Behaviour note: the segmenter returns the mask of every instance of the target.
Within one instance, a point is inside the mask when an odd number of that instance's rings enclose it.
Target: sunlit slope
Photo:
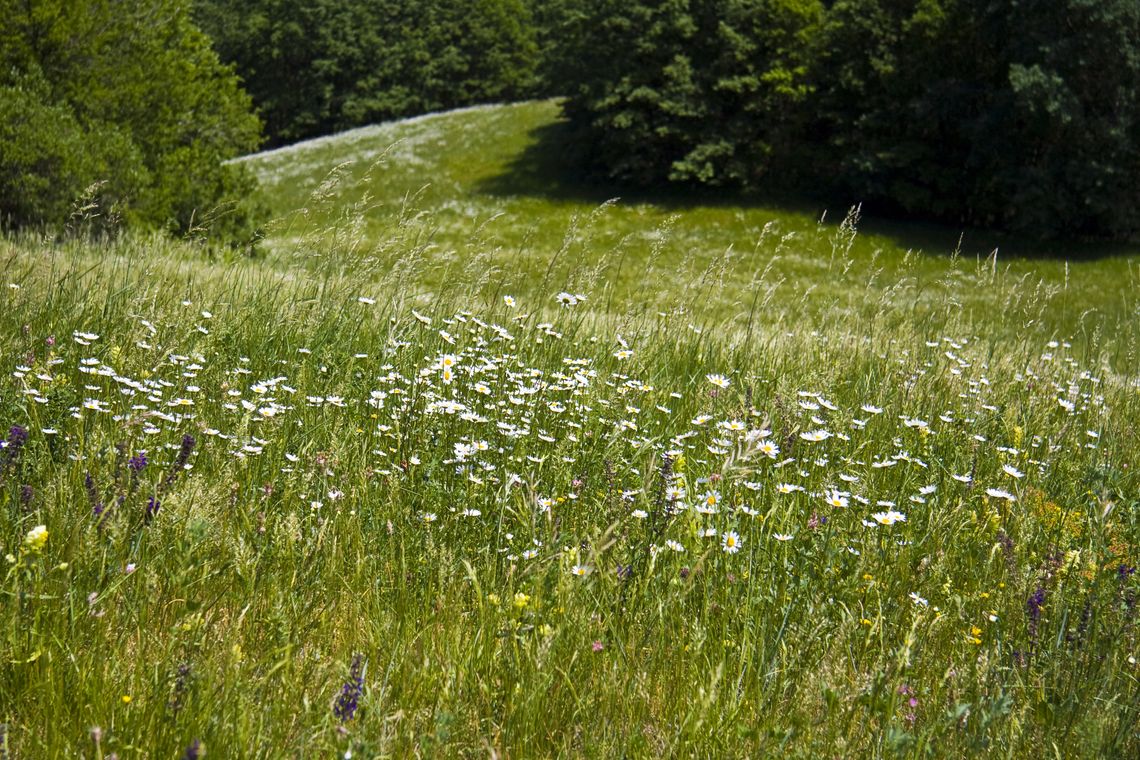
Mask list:
[[[604,298],[615,309],[666,310],[695,296],[721,323],[801,325],[806,321],[831,320],[837,311],[867,318],[890,311],[905,319],[957,317],[992,332],[1033,330],[1060,337],[1077,337],[1096,329],[1119,331],[1136,321],[1137,270],[1130,250],[1013,240],[989,233],[867,219],[845,226],[851,207],[775,205],[741,197],[687,195],[675,191],[651,196],[583,180],[569,158],[574,152],[555,100],[471,108],[376,125],[244,158],[261,180],[266,201],[276,216],[265,247],[276,254],[304,254],[318,247],[325,258],[367,258],[383,271],[396,227],[417,253],[418,281],[429,294],[460,269],[474,267],[485,273],[493,289],[547,297],[564,288]]]

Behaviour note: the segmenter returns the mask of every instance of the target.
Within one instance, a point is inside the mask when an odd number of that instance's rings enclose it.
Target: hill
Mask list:
[[[678,282],[701,288],[701,302],[720,323],[796,326],[833,317],[835,310],[866,317],[904,304],[913,317],[955,309],[969,324],[984,325],[990,336],[1032,328],[1056,336],[1077,336],[1103,317],[1107,330],[1131,323],[1136,314],[1137,271],[1130,247],[1031,243],[992,233],[855,218],[849,208],[827,209],[778,205],[751,197],[671,193],[650,197],[577,177],[556,100],[477,107],[372,126],[247,157],[277,218],[266,244],[277,255],[318,247],[304,240],[337,238],[342,262],[363,257],[382,240],[390,257],[393,229],[413,239],[425,267],[417,279],[427,292],[473,261],[503,292],[527,293],[538,284],[570,289],[597,286],[606,302],[666,311],[677,302]],[[993,286],[999,281],[1016,284],[1016,297]]]

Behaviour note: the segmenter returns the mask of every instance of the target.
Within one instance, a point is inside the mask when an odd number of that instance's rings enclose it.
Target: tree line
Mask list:
[[[592,151],[595,173],[644,185],[668,182],[801,192],[864,201],[879,210],[1046,236],[1135,237],[1140,229],[1140,1],[1125,0],[581,0],[579,13],[564,17],[566,113]]]
[[[646,186],[730,187],[751,192],[804,193],[841,201],[862,201],[879,210],[1040,235],[1134,238],[1140,229],[1140,0],[384,0],[0,0],[0,224],[57,224],[74,210],[76,198],[93,195],[131,221],[186,232],[208,217],[217,228],[247,229],[251,180],[228,159],[261,145],[277,145],[390,118],[476,103],[558,95],[590,172],[605,179]]]
[[[211,38],[220,58],[236,67],[264,122],[267,144],[275,146],[382,120],[482,102],[516,100],[533,96],[538,89],[538,35],[529,0],[243,0],[195,0],[195,17]]]

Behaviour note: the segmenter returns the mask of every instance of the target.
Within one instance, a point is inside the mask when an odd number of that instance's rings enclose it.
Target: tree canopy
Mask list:
[[[258,146],[260,125],[232,70],[220,63],[207,38],[191,23],[188,3],[175,0],[0,0],[0,215],[7,224],[60,224],[78,197],[93,196],[105,208],[114,207],[132,222],[185,231],[225,209],[218,225],[233,228],[245,222],[238,203],[251,182],[238,168],[222,162]]]
[[[847,202],[862,201],[877,209],[1036,234],[1123,237],[1140,234],[1140,5],[1130,0],[752,0],[577,0],[561,62],[567,84],[565,114],[593,146],[595,169],[613,178],[648,185],[670,181],[717,186],[802,188]]]
[[[483,102],[517,99],[534,91],[538,52],[528,3],[523,0],[391,0],[381,3],[358,0],[248,0],[240,5],[223,0],[196,0],[196,17],[211,36],[222,59],[235,65],[264,120],[270,144],[282,144],[384,119]]]
[[[822,6],[814,0],[674,0],[670,2],[627,2],[623,0],[582,0],[585,10],[570,36],[575,49],[565,56],[565,79],[570,83],[565,111],[588,140],[597,144],[595,167],[613,177],[645,185],[666,180],[713,185],[756,186],[778,167],[788,164],[801,104],[810,92],[806,77],[810,34],[821,18]]]

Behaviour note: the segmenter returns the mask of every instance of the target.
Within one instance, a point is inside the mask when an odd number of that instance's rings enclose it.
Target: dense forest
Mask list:
[[[0,213],[6,226],[61,225],[88,201],[134,224],[186,231],[205,226],[230,235],[247,234],[256,210],[249,206],[250,179],[227,160],[262,145],[275,146],[372,122],[476,103],[562,95],[564,111],[595,177],[652,188],[672,183],[860,201],[879,211],[1048,236],[1131,238],[1140,230],[1140,7],[1136,0],[837,0],[394,0],[382,3],[361,0],[101,0],[0,0]]]

